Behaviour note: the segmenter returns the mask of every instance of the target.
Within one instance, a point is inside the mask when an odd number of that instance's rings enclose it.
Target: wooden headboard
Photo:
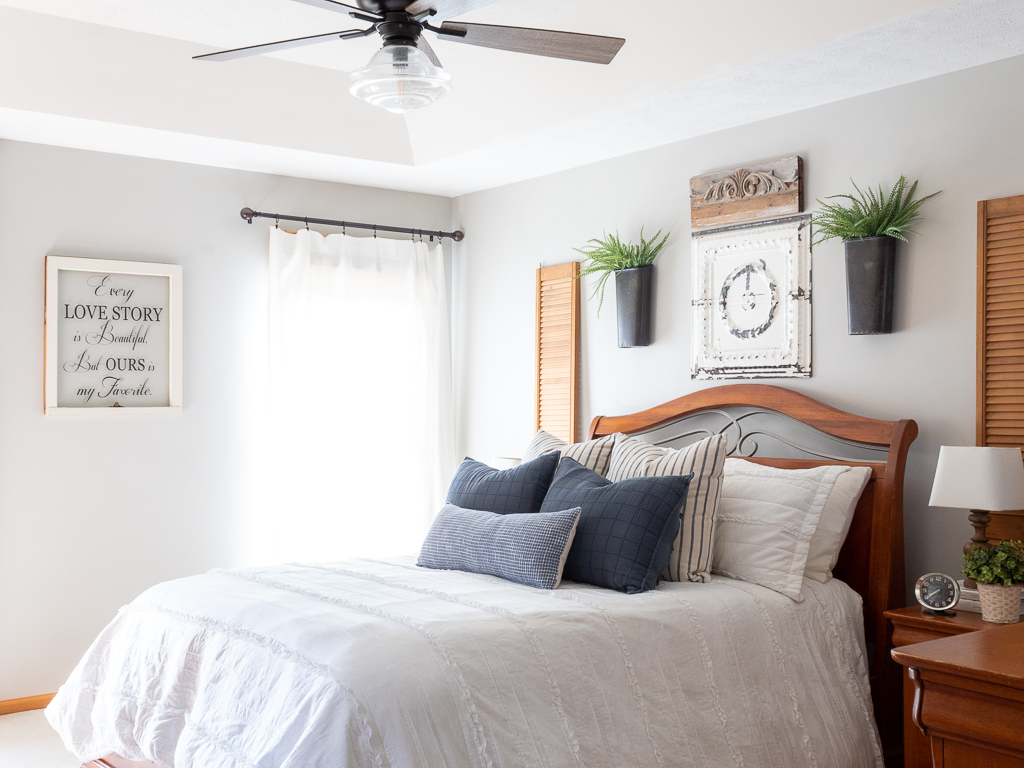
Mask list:
[[[705,412],[731,408],[747,408],[784,415],[842,442],[871,447],[879,452],[877,461],[818,458],[777,458],[748,455],[744,452],[742,430],[730,446],[735,456],[765,465],[793,469],[835,464],[871,467],[872,476],[857,507],[834,574],[860,594],[864,602],[865,635],[870,655],[870,678],[876,719],[886,753],[902,750],[902,675],[889,654],[892,646],[884,611],[905,605],[903,490],[907,453],[919,430],[914,420],[884,421],[843,412],[792,390],[767,385],[739,384],[709,388],[635,414],[615,417],[597,416],[590,426],[589,439],[619,432],[630,434],[645,433]]]

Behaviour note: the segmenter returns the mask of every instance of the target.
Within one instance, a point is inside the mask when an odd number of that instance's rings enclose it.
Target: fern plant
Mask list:
[[[671,233],[667,233],[659,240],[661,229],[651,239],[644,239],[642,226],[639,243],[622,242],[617,233],[605,236],[601,239],[592,239],[588,241],[588,246],[573,249],[586,257],[578,278],[593,274],[601,274],[590,297],[599,296],[598,316],[603,305],[604,293],[607,281],[612,274],[623,270],[650,265],[665,246]]]
[[[854,239],[881,236],[888,236],[907,241],[905,234],[914,232],[910,228],[920,217],[920,209],[923,203],[940,192],[915,200],[918,181],[909,184],[902,174],[887,196],[883,192],[880,184],[877,192],[868,186],[866,194],[851,180],[858,196],[843,194],[830,196],[825,199],[845,199],[850,203],[827,203],[817,200],[823,209],[812,218],[816,236],[813,244],[817,245],[833,238],[838,238],[845,242]]]

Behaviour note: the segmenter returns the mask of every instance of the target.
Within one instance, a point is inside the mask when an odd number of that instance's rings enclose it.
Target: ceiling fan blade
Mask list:
[[[437,19],[449,19],[490,4],[496,0],[415,0],[406,8],[406,12],[415,15],[433,10]]]
[[[363,14],[369,14],[380,18],[380,15],[365,11],[363,8],[357,6],[331,0],[295,0],[308,5],[341,13],[348,14],[353,11]]]
[[[477,46],[530,54],[602,64],[609,64],[626,41],[620,38],[548,30],[446,21],[440,27],[442,39]],[[463,36],[443,34],[445,30],[456,33],[465,32]]]
[[[433,65],[443,69],[443,66],[432,48],[424,36],[421,34],[417,41],[417,48],[421,51],[429,58]]]
[[[310,45],[337,39],[348,39],[365,35],[364,30],[349,30],[318,35],[310,36],[222,51],[196,56],[192,59],[211,61],[224,61]],[[369,32],[375,31],[372,27]]]

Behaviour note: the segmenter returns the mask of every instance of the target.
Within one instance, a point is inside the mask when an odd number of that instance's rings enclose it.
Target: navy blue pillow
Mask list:
[[[498,470],[469,458],[464,459],[455,474],[449,488],[447,503],[465,509],[493,512],[499,514],[524,513],[535,513],[539,511],[559,461],[560,453],[554,452],[507,470]]]
[[[673,543],[680,524],[680,514],[693,475],[631,478],[614,483],[567,457],[560,462],[540,511],[547,512],[580,507],[582,512],[563,572],[564,579],[630,593],[642,592],[655,588],[670,559]]]

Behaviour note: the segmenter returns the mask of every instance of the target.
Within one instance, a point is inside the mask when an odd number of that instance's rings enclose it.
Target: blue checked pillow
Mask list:
[[[464,459],[451,482],[446,503],[466,509],[486,511],[499,514],[522,513],[534,513],[539,511],[559,460],[557,451],[507,470],[498,470],[469,458]]]
[[[630,593],[642,592],[655,588],[668,563],[680,523],[680,512],[685,502],[692,475],[631,478],[615,483],[565,457],[559,465],[541,509],[541,513],[573,507],[583,508],[576,534],[565,565],[564,577],[569,580]]]
[[[726,435],[715,435],[678,450],[652,445],[618,433],[613,449],[607,478],[615,483],[628,478],[673,475],[693,475],[685,504],[680,514],[681,520],[665,578],[670,581],[710,582],[716,522],[719,508],[725,462],[728,451]]]
[[[575,533],[580,514],[580,508],[555,512],[501,515],[482,511],[463,509],[447,503],[435,519],[421,549],[417,565],[433,569],[459,570],[491,575],[539,589],[553,589],[558,587],[567,555]]]

